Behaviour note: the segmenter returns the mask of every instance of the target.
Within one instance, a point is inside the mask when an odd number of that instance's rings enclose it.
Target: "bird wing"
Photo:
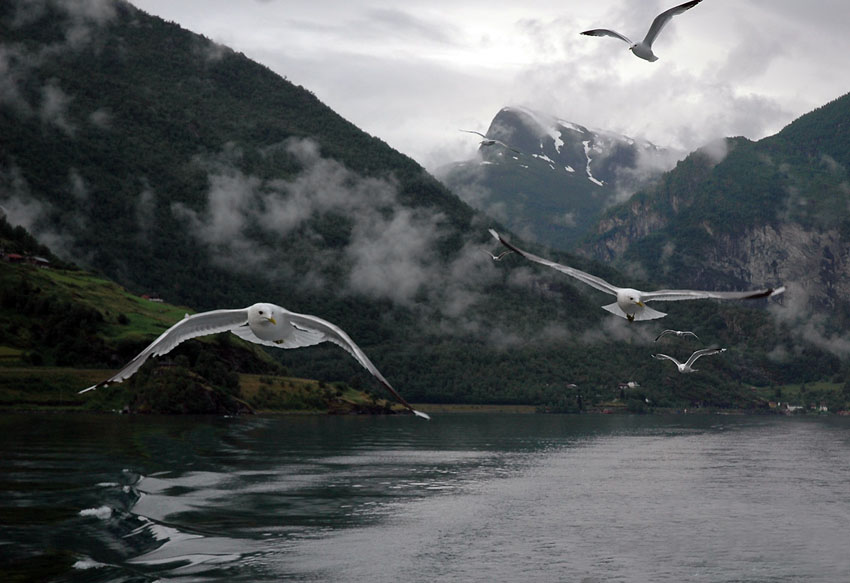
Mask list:
[[[697,339],[699,339],[697,335],[690,331],[681,331],[669,329],[663,331],[656,337],[655,341],[657,341],[664,336],[669,334],[673,334],[680,337],[688,336],[692,336]]]
[[[621,40],[625,42],[630,45],[636,44],[625,36],[615,31],[608,29],[593,29],[591,30],[584,31],[579,34],[591,36],[608,36],[616,38]]]
[[[487,136],[477,131],[471,130],[465,130],[461,129],[460,131],[468,133],[471,133],[476,134],[482,137],[483,138],[487,139]]]
[[[616,296],[619,289],[601,278],[592,275],[577,269],[551,261],[519,249],[507,241],[498,233],[493,229],[489,229],[490,234],[509,249],[526,258],[534,262],[550,267],[577,279],[599,290]]]
[[[764,298],[780,294],[784,292],[784,286],[777,288],[770,288],[740,292],[707,291],[691,290],[660,290],[645,292],[641,292],[641,299],[646,302],[649,301],[670,301],[704,299],[755,299]]]
[[[695,362],[695,361],[703,356],[711,355],[720,353],[725,351],[725,348],[710,348],[702,349],[695,351],[689,358],[686,363],[686,367],[691,367]]]
[[[247,308],[235,310],[218,310],[191,315],[188,315],[165,331],[118,372],[107,380],[80,391],[82,393],[110,384],[121,382],[134,374],[144,363],[149,357],[164,355],[186,340],[201,336],[232,330],[247,322],[248,312]]]
[[[360,348],[342,329],[331,323],[315,316],[288,312],[289,320],[296,329],[321,336],[322,340],[331,342],[343,348],[350,354],[367,370],[403,405],[416,415],[430,420],[428,415],[413,408],[390,384]]]
[[[669,9],[656,16],[651,25],[643,41],[644,44],[650,47],[662,29],[674,16],[686,11],[700,3],[703,0],[692,0]]]
[[[673,330],[668,329],[661,332],[655,339],[655,341],[657,341],[664,336],[669,334],[673,334],[676,332]]]
[[[495,142],[503,147],[512,151],[518,154],[522,154],[523,153],[519,150],[499,140],[495,140]]]
[[[677,367],[681,365],[681,363],[675,358],[671,356],[661,353],[657,353],[652,355],[653,358],[658,359],[666,359],[671,361],[677,365]]]

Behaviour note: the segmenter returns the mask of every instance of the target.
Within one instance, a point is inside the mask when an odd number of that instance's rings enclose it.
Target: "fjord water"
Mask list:
[[[621,416],[442,414],[429,423],[412,417],[157,417],[94,415],[6,414],[0,418],[0,579],[20,581],[370,581],[665,581],[830,582],[850,580],[850,419],[841,417]]]

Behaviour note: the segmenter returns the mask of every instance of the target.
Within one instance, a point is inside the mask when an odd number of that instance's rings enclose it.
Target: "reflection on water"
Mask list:
[[[0,573],[24,580],[87,581],[561,581],[850,581],[846,534],[850,518],[850,420],[835,417],[811,419],[675,416],[441,415],[429,424],[408,416],[374,417],[188,418],[26,414],[0,416]]]

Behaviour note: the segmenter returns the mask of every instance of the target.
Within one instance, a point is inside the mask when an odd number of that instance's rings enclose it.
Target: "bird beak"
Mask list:
[[[639,299],[636,303],[637,305],[641,307],[645,307],[645,304],[640,300]]]
[[[269,321],[274,325],[276,325],[276,321],[273,317],[269,317],[268,320]]]

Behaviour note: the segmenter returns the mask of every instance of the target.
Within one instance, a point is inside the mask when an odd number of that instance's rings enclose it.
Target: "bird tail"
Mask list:
[[[635,316],[635,320],[641,321],[644,320],[649,320],[658,319],[666,316],[667,314],[653,309],[648,307],[649,306],[644,306]]]
[[[666,316],[667,314],[645,306],[634,315],[634,320],[639,321],[657,319]],[[613,314],[629,319],[629,317],[619,306],[616,302],[602,307]]]

